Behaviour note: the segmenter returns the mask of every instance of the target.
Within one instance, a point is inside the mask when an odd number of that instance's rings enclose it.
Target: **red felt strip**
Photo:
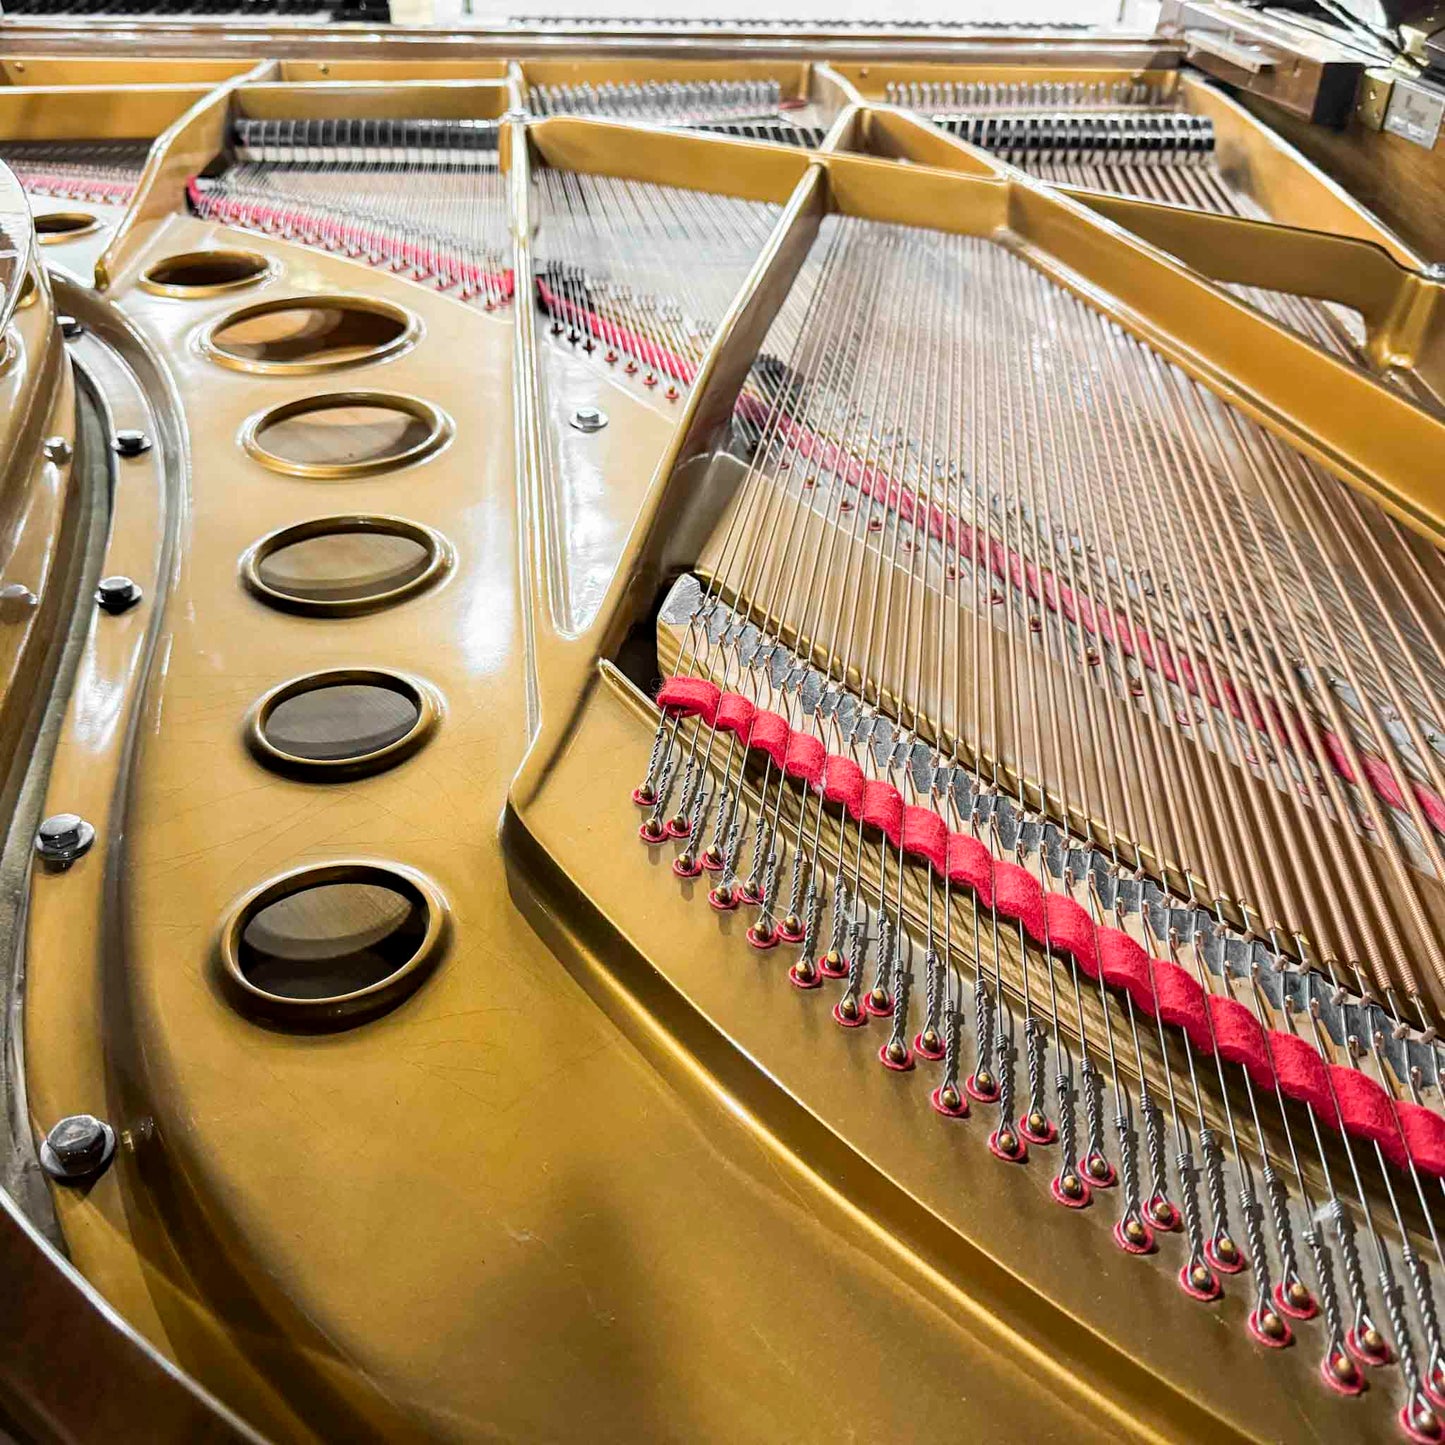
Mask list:
[[[1260,1088],[1271,1089],[1274,1084],[1274,1073],[1263,1029],[1256,1015],[1244,1005],[1229,996],[1210,994],[1206,1000],[1214,1033],[1217,1052],[1226,1059],[1241,1064]]]
[[[942,817],[932,809],[907,805],[903,811],[902,840],[901,845],[905,853],[927,859],[935,870],[941,874],[947,870],[949,831]]]
[[[994,898],[999,911],[1021,922],[1028,937],[1038,944],[1046,942],[1043,889],[1034,875],[1017,863],[1006,861],[996,861],[993,870]]]
[[[729,692],[723,695],[716,712],[716,727],[721,731],[735,733],[746,746],[750,743],[753,723],[757,710],[753,702],[741,694]]]
[[[1402,1101],[1394,1105],[1399,1125],[1409,1156],[1423,1173],[1445,1178],[1445,1119],[1434,1111],[1409,1101]]]
[[[1307,1104],[1325,1123],[1379,1144],[1386,1157],[1401,1167],[1411,1161],[1425,1173],[1445,1177],[1445,1116],[1412,1102],[1396,1103],[1381,1085],[1358,1069],[1329,1064],[1308,1040],[1276,1030],[1267,1034],[1254,1012],[1230,996],[1209,994],[1178,964],[1151,956],[1123,930],[1096,925],[1083,907],[1065,893],[1045,892],[1036,877],[1017,863],[994,859],[984,843],[970,834],[950,832],[941,816],[926,807],[906,806],[898,789],[886,781],[867,779],[852,758],[831,754],[813,734],[791,728],[780,714],[757,709],[748,699],[700,679],[669,678],[657,697],[662,708],[737,732],[749,746],[765,752],[791,775],[803,778],[913,856],[924,858],[950,881],[970,887],[983,905],[1021,923],[1029,937],[1074,959],[1083,972],[1129,992],[1137,1006],[1185,1032],[1202,1053],[1214,1052],[1243,1066],[1259,1088],[1278,1086],[1288,1097]]]
[[[1207,1055],[1213,1051],[1205,991],[1197,979],[1185,969],[1172,961],[1155,959],[1153,963],[1153,978],[1158,1014],[1164,1021],[1184,1031],[1196,1049]]]
[[[886,782],[875,780],[866,780],[863,787],[862,820],[869,825],[877,828],[896,846],[900,843],[904,807],[902,797],[897,788]]]
[[[785,717],[778,713],[766,710],[758,710],[754,715],[750,747],[764,751],[779,768],[783,768],[790,739],[791,729]]]
[[[1050,944],[1055,949],[1072,958],[1082,972],[1092,979],[1098,978],[1100,970],[1096,932],[1092,918],[1078,902],[1067,894],[1051,892],[1044,897],[1044,913]]]
[[[813,735],[799,730],[793,730],[788,742],[783,766],[786,775],[798,778],[811,785],[817,785],[823,777],[827,755],[826,749],[822,741]]]
[[[983,906],[993,907],[993,858],[987,846],[970,834],[950,833],[947,856],[947,877],[951,882],[964,884],[972,888]]]
[[[1151,1015],[1156,1010],[1149,954],[1133,937],[1116,928],[1100,928],[1097,933],[1102,976],[1107,984],[1127,991],[1138,1006]]]
[[[1270,1031],[1268,1038],[1280,1089],[1288,1097],[1307,1104],[1329,1127],[1338,1128],[1338,1116],[1330,1086],[1328,1067],[1318,1051],[1307,1039],[1281,1031]],[[1440,1123],[1445,1129],[1445,1118]]]
[[[830,754],[827,759],[823,783],[823,796],[828,802],[841,803],[852,817],[857,818],[861,815],[864,793],[864,775],[860,766],[851,758],[844,755]]]
[[[659,707],[682,716],[700,716],[709,727],[716,721],[721,697],[721,689],[704,679],[673,677],[665,681],[658,695]]]
[[[1382,1085],[1358,1069],[1342,1065],[1331,1065],[1329,1071],[1342,1118],[1349,1133],[1378,1143],[1387,1158],[1399,1165],[1405,1162],[1404,1146],[1391,1097]]]

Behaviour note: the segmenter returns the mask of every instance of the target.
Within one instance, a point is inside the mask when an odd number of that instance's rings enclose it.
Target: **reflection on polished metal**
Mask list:
[[[473,37],[280,24],[176,22],[126,32],[136,53],[89,57],[107,22],[0,66],[0,393],[0,762],[17,867],[0,871],[7,1111],[34,1133],[9,1175],[41,1241],[62,1240],[110,1341],[69,1399],[0,1360],[0,1392],[40,1438],[194,1440],[199,1409],[219,1439],[883,1440],[939,1432],[1088,1441],[1445,1439],[1445,1089],[1445,283],[1418,256],[1182,60],[1174,40],[870,27],[585,27]],[[12,1321],[11,1346],[42,1333],[57,1372],[80,1351],[55,1283]],[[150,1411],[125,1391],[137,1350],[164,1364]]]

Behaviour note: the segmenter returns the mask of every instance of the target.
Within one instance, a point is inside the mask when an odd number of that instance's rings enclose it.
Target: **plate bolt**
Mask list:
[[[115,575],[103,578],[99,583],[95,595],[98,604],[106,613],[119,614],[128,610],[141,600],[143,593],[139,585],[127,576]]]
[[[577,408],[572,419],[572,426],[585,433],[595,433],[606,427],[609,419],[606,413],[596,406],[586,406]]]
[[[92,1178],[104,1170],[113,1157],[116,1139],[112,1126],[89,1114],[76,1114],[62,1119],[52,1127],[41,1146],[40,1159],[42,1167],[49,1176],[61,1182],[78,1182]]]
[[[141,429],[128,428],[116,431],[113,440],[114,450],[123,457],[136,457],[151,449],[151,438]]]
[[[67,865],[88,851],[94,840],[94,828],[77,814],[63,813],[46,818],[38,827],[35,844],[36,852],[47,862]]]

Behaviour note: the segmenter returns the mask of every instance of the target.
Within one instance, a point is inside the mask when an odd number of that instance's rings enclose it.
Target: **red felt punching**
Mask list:
[[[784,762],[784,770],[788,776],[796,777],[814,786],[822,779],[827,758],[826,748],[821,740],[811,734],[794,729],[788,741]]]
[[[1137,941],[1127,934],[1115,928],[1101,928],[1098,932],[1098,945],[1103,979],[1111,986],[1127,990],[1138,1006],[1151,1015],[1155,1011],[1154,991],[1151,979],[1149,955]]]
[[[950,833],[947,856],[947,876],[950,881],[972,887],[983,906],[990,907],[993,903],[993,861],[991,853],[982,841],[968,834]]]
[[[938,873],[946,872],[949,840],[948,829],[942,818],[933,810],[915,806],[906,806],[903,811],[902,848],[908,855],[926,858]]]
[[[1100,969],[1095,926],[1089,914],[1076,900],[1064,893],[1048,893],[1044,899],[1044,914],[1050,943],[1053,948],[1074,959],[1080,970],[1090,978],[1098,978]]]
[[[1306,1040],[1296,1035],[1272,1030],[1268,1037],[1280,1090],[1288,1097],[1307,1104],[1321,1120],[1333,1128],[1339,1128],[1338,1116],[1331,1090],[1328,1068],[1316,1048]]]
[[[1166,1022],[1184,1031],[1195,1048],[1206,1055],[1213,1051],[1213,1039],[1210,1031],[1205,992],[1195,977],[1173,961],[1154,959],[1153,976],[1158,1015]]]
[[[1243,1065],[1257,1086],[1268,1089],[1274,1086],[1274,1073],[1262,1027],[1254,1013],[1235,999],[1223,995],[1211,994],[1207,1001],[1218,1053],[1224,1058]]]
[[[775,712],[760,709],[754,716],[750,743],[751,747],[765,751],[779,768],[783,767],[792,730],[785,717]]]
[[[719,730],[736,733],[745,746],[749,745],[753,723],[757,710],[755,704],[742,694],[728,692],[723,695],[718,705],[716,716],[716,725]]]
[[[1021,922],[1028,937],[1041,945],[1046,940],[1043,890],[1035,876],[1016,862],[999,861],[994,864],[993,875],[994,898],[1000,912]]]
[[[1404,1145],[1396,1119],[1393,1101],[1382,1085],[1358,1069],[1341,1065],[1330,1065],[1329,1070],[1341,1116],[1350,1135],[1378,1142],[1386,1158],[1402,1165],[1405,1161]]]
[[[710,726],[715,722],[721,694],[719,687],[705,679],[673,677],[665,681],[658,695],[659,707],[681,716],[699,716]]]
[[[1445,1119],[1434,1111],[1409,1101],[1402,1101],[1395,1105],[1396,1114],[1409,1156],[1421,1172],[1438,1177],[1445,1177]]]
[[[900,843],[904,808],[902,797],[897,788],[889,783],[873,780],[866,780],[863,787],[862,819],[866,823],[879,829],[895,846]]]
[[[856,762],[844,755],[830,754],[827,759],[823,782],[823,797],[830,802],[841,803],[852,817],[856,818],[861,815],[864,791],[864,778],[862,770]]]

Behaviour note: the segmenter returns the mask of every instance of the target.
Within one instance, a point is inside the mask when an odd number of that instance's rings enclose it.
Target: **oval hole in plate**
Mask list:
[[[437,407],[419,398],[377,391],[351,391],[316,395],[284,403],[248,420],[240,435],[246,452],[271,470],[294,476],[325,480],[349,479],[396,469],[422,460],[440,448],[452,434],[451,420]]]
[[[330,1027],[361,1021],[394,1007],[421,982],[437,956],[445,932],[447,909],[439,891],[420,875],[394,865],[365,862],[340,862],[295,870],[256,889],[230,914],[221,934],[221,962],[236,1001],[248,1011],[290,1024]]]
[[[334,669],[301,676],[270,690],[254,708],[248,725],[248,741],[261,761],[281,771],[317,779],[349,777],[383,770],[405,759],[422,744],[437,722],[440,710],[434,692],[418,679],[382,669]]]
[[[258,252],[228,249],[217,249],[180,253],[164,258],[147,269],[140,284],[154,294],[196,299],[214,295],[256,284],[270,273],[270,262]]]
[[[419,322],[405,310],[382,301],[362,296],[307,296],[271,299],[234,311],[208,328],[201,338],[202,349],[211,360],[232,369],[257,373],[307,374],[383,360],[405,350],[419,334]]]
[[[241,570],[246,586],[270,605],[286,610],[319,615],[354,615],[394,604],[432,584],[451,564],[453,554],[444,539],[432,530],[400,517],[344,515],[320,518],[283,528],[258,541],[242,559]]]
[[[35,234],[41,244],[56,244],[80,238],[99,229],[101,225],[100,219],[92,213],[77,211],[61,211],[40,214],[34,217]]]

